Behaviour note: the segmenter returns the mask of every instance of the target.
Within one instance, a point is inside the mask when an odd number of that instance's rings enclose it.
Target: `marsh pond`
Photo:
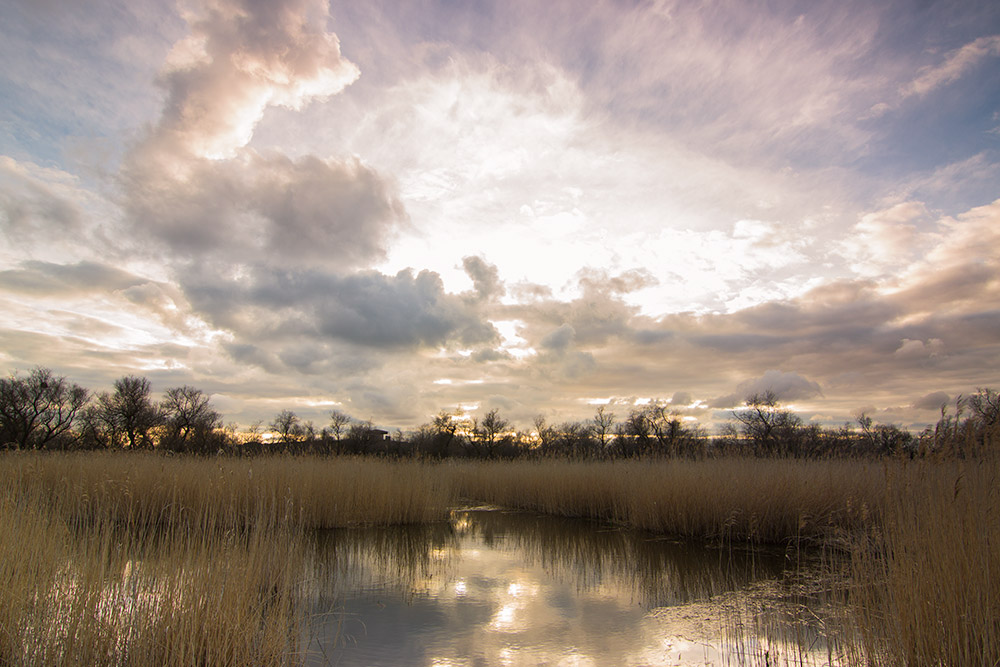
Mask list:
[[[592,522],[490,508],[471,508],[453,512],[448,522],[433,525],[332,530],[317,535],[315,575],[309,586],[311,613],[306,665],[413,665],[440,667],[508,665],[643,665],[838,664],[837,620],[843,612],[830,594],[829,555],[802,548],[752,550],[724,544],[711,547],[667,540],[644,533]]]

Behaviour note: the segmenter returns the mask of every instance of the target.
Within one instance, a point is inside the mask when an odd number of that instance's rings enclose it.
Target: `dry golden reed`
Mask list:
[[[724,459],[700,461],[676,460],[652,461],[583,462],[555,461],[498,463],[463,463],[451,465],[455,487],[461,496],[483,502],[566,516],[578,516],[614,522],[649,531],[694,539],[733,540],[766,543],[826,538],[870,524],[880,510],[882,475],[879,465],[853,461],[820,461],[757,459]]]
[[[302,534],[262,522],[245,530],[193,532],[184,528],[161,529],[155,532],[127,528],[101,518],[81,530],[75,530],[42,500],[6,489],[0,497],[0,581],[4,590],[0,600],[0,665],[190,665],[285,664],[298,653],[306,620],[301,591],[305,576],[305,552]]]
[[[853,555],[853,593],[850,604],[872,666],[938,665],[947,667],[1000,665],[1000,488],[1000,461],[996,459],[961,462],[946,462],[886,468],[885,520],[858,540]]]
[[[83,454],[6,453],[0,463],[0,664],[174,664],[285,664],[301,662],[308,626],[303,599],[312,567],[306,536],[310,530],[358,524],[425,524],[446,519],[450,508],[466,503],[488,503],[552,514],[593,518],[675,536],[733,543],[833,543],[852,550],[848,601],[853,611],[841,636],[860,636],[860,647],[845,647],[846,665],[1000,665],[1000,465],[995,459],[963,462],[888,462],[739,459],[590,462],[544,461],[434,463],[344,458],[194,459],[135,453]]]
[[[327,528],[361,523],[380,524],[422,523],[446,518],[452,495],[443,477],[426,474],[431,465],[413,461],[392,462],[358,458],[316,459],[289,457],[270,457],[253,459],[169,457],[150,453],[67,454],[13,453],[0,458],[0,479],[15,480],[18,488],[35,493],[72,523],[105,519],[119,524],[154,526],[188,525],[191,529],[241,525],[264,520],[279,525],[293,524],[305,528]]]
[[[174,459],[148,454],[50,455],[10,453],[0,460],[0,665],[265,665],[299,663],[308,627],[304,589],[311,574],[306,540],[307,530],[360,523],[422,523],[446,517],[451,495],[440,479],[422,474],[423,465],[346,459],[318,462],[290,458],[243,460]]]

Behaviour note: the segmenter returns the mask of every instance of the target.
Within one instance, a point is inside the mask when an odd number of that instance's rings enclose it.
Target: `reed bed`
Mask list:
[[[109,522],[105,516],[79,530],[57,515],[42,499],[10,492],[0,495],[0,654],[0,665],[280,665],[296,661],[308,623],[303,595],[307,554],[303,534],[262,521],[244,530],[195,532],[176,528],[153,531]]]
[[[454,464],[451,469],[458,494],[478,501],[558,515],[592,518],[677,537],[732,542],[743,541],[755,544],[838,538],[876,521],[882,505],[883,472],[880,465],[853,461],[820,461],[744,459],[723,459],[703,461],[672,460],[656,461],[576,462],[564,461]]]
[[[0,458],[0,477],[22,493],[32,493],[72,524],[105,521],[122,525],[154,527],[184,525],[195,531],[221,526],[228,527],[262,523],[320,529],[365,523],[383,525],[426,522],[446,519],[453,495],[445,478],[427,473],[434,466],[413,461],[396,462],[348,458],[323,460],[289,457],[271,457],[255,459],[209,459],[170,457],[150,453],[50,454],[15,453]]]
[[[450,508],[473,502],[607,521],[662,534],[734,545],[832,543],[851,554],[849,580],[844,588],[851,611],[838,636],[860,638],[858,647],[841,647],[849,665],[1000,665],[1000,464],[996,459],[962,462],[882,462],[737,459],[591,462],[543,461],[433,463],[343,458],[194,459],[137,453],[81,454],[7,453],[0,457],[0,664],[292,664],[300,662],[309,629],[303,599],[315,571],[308,546],[310,530],[353,525],[428,524],[446,519]]]
[[[316,569],[309,564],[308,531],[357,524],[425,523],[446,518],[452,494],[442,480],[422,474],[423,465],[415,462],[395,463],[347,459],[322,462],[288,458],[246,460],[175,459],[151,454],[51,455],[8,453],[0,461],[0,665],[277,665],[298,663],[307,640],[306,588]]]
[[[853,553],[853,583],[851,606],[871,666],[936,665],[946,667],[1000,665],[1000,488],[1000,460],[991,460],[922,464],[905,470],[897,468],[887,471],[885,520],[857,539]]]

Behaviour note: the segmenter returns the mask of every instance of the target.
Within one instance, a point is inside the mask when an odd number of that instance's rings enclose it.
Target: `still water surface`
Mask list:
[[[826,597],[824,580],[818,576],[814,556],[797,550],[764,552],[678,543],[586,521],[484,508],[454,511],[450,522],[431,526],[345,529],[327,532],[318,537],[316,576],[311,594],[314,613],[307,659],[309,665],[418,665],[425,666],[827,664],[837,664],[835,642],[829,640],[838,610]]]

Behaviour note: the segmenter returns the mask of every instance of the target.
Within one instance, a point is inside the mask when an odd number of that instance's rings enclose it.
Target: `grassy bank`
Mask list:
[[[534,462],[399,462],[364,459],[200,459],[129,453],[60,455],[8,453],[0,463],[0,664],[279,664],[297,661],[305,630],[302,601],[309,560],[306,537],[312,529],[361,524],[422,524],[446,519],[449,508],[465,502],[489,503],[559,515],[590,517],[660,533],[721,543],[834,543],[852,551],[849,602],[869,665],[994,665],[1000,663],[1000,521],[997,462],[888,462],[727,459],[702,461]]]

